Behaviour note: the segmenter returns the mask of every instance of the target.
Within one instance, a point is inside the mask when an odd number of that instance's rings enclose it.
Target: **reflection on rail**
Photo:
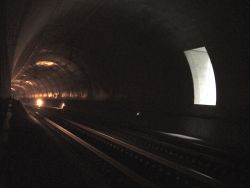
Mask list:
[[[148,186],[153,187],[155,186],[150,182],[144,178],[132,171],[125,166],[110,157],[104,153],[86,142],[80,138],[64,128],[52,121],[47,118],[44,118],[50,125],[59,130],[63,133],[65,134],[73,140],[75,141],[84,147],[88,149],[97,155],[101,158],[109,163],[118,169],[123,173],[128,176],[134,179],[135,181],[144,186]]]
[[[62,134],[72,141],[85,148],[97,155],[98,157],[107,162],[138,184],[144,187],[164,187],[168,185],[172,187],[230,187],[229,184],[225,184],[221,179],[206,172],[192,166],[187,166],[177,160],[179,155],[185,163],[185,153],[190,160],[193,156],[192,162],[195,157],[195,153],[191,158],[187,151],[181,149],[177,152],[177,148],[172,147],[171,144],[166,144],[164,151],[165,151],[167,147],[172,149],[173,153],[176,154],[176,159],[170,160],[164,156],[161,152],[154,152],[157,150],[162,150],[162,146],[158,143],[158,145],[152,140],[143,138],[143,135],[133,135],[134,140],[143,140],[147,145],[150,141],[156,150],[145,147],[144,148],[142,143],[140,148],[135,141],[133,144],[133,139],[128,143],[124,137],[128,138],[132,135],[127,134],[123,134],[123,137],[115,136],[106,133],[89,127],[70,120],[63,120],[63,122],[57,123],[57,121],[36,114],[32,114],[40,121],[41,121],[49,127],[55,130],[60,134]]]

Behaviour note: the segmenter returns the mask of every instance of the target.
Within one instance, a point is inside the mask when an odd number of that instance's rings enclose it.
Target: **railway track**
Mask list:
[[[206,174],[196,168],[188,167],[184,165],[178,160],[171,160],[162,154],[166,151],[173,154],[174,156],[178,158],[178,156],[184,160],[189,159],[184,151],[181,152],[166,150],[166,148],[170,148],[169,145],[162,146],[154,141],[144,138],[144,142],[141,135],[123,134],[127,138],[123,138],[120,136],[114,136],[94,129],[76,122],[65,120],[59,123],[56,121],[49,118],[34,114],[35,117],[54,130],[59,134],[63,135],[69,140],[78,144],[78,145],[87,149],[95,154],[104,161],[108,163],[137,184],[142,187],[167,187],[165,186],[173,187],[231,187],[222,181]],[[143,147],[138,147],[139,138],[141,139],[140,144]],[[129,138],[130,142],[125,141]]]
[[[238,161],[222,157],[220,152],[218,157],[216,154],[212,155],[208,155],[207,153],[203,153],[196,150],[185,147],[181,147],[177,145],[157,140],[144,133],[125,130],[118,132],[114,132],[113,134],[120,139],[125,141],[129,141],[132,145],[137,145],[146,150],[156,154],[162,157],[183,165],[196,170],[202,173],[219,180],[223,182],[229,186],[236,187],[244,187],[247,185],[249,172],[248,173],[249,162],[243,160],[236,162]]]

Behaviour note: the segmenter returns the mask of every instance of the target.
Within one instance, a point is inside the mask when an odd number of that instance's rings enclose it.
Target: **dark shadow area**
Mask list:
[[[27,113],[20,102],[16,101],[13,104],[13,115],[10,122],[10,129],[7,131],[8,135],[8,141],[2,142],[0,144],[0,162],[1,166],[0,177],[0,184],[1,188],[13,188],[18,187],[22,188],[33,187],[102,187],[115,187],[122,183],[121,187],[137,187],[123,176],[107,172],[104,166],[98,166],[98,159],[87,151],[82,151],[81,154],[72,148],[71,144],[64,141],[49,129],[34,121]],[[110,181],[109,177],[116,177],[118,181]]]

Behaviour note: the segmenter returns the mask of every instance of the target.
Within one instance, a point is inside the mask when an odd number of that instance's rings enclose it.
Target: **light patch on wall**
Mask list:
[[[169,135],[170,136],[179,138],[184,139],[198,141],[203,141],[201,139],[189,136],[180,134],[170,133],[166,132],[162,132],[160,131],[161,134]]]
[[[33,86],[33,82],[29,81],[25,81],[25,83],[30,85]]]
[[[58,65],[54,62],[50,61],[38,61],[38,63],[37,61],[35,65],[40,66],[51,67],[52,66],[56,66]]]
[[[184,52],[189,64],[191,71],[193,80],[194,92],[194,104],[205,105],[216,105],[216,86],[215,77],[213,69],[212,64],[207,51],[205,47],[200,47],[202,48],[191,49],[193,50],[188,50]]]

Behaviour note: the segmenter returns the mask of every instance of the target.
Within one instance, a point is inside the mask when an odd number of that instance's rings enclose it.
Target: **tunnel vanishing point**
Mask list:
[[[1,109],[0,126],[0,188],[23,187],[182,187],[250,187],[250,50],[250,3],[246,0],[238,1],[192,0],[25,0],[1,0],[0,5],[0,105]]]

